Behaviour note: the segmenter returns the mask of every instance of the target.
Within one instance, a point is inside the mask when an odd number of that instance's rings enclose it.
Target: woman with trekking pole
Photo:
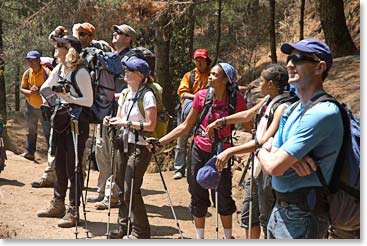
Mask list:
[[[154,95],[152,91],[147,89],[147,83],[153,82],[150,76],[150,68],[147,62],[141,59],[137,58],[122,63],[126,68],[125,77],[128,87],[121,95],[118,102],[119,106],[116,117],[111,118],[110,116],[105,117],[104,124],[113,127],[123,127],[122,134],[119,140],[119,147],[121,159],[121,167],[117,167],[116,182],[120,189],[120,200],[118,222],[120,228],[110,233],[109,238],[114,239],[122,238],[131,239],[146,239],[150,238],[150,226],[141,192],[141,187],[145,172],[150,162],[152,154],[146,147],[147,143],[144,137],[144,133],[154,132],[157,118],[157,103]],[[139,100],[142,100],[144,111],[144,116],[139,108]]]
[[[83,185],[82,168],[81,163],[85,147],[85,143],[89,136],[89,122],[87,114],[83,107],[89,108],[93,102],[93,94],[91,82],[91,78],[87,70],[81,66],[80,53],[82,50],[81,42],[73,36],[65,35],[67,36],[53,36],[52,38],[55,45],[55,52],[54,56],[57,58],[58,64],[41,88],[41,93],[44,98],[44,102],[43,113],[47,116],[47,112],[51,112],[50,118],[52,129],[52,151],[55,156],[57,181],[54,186],[54,197],[48,208],[37,213],[38,217],[57,217],[62,218],[58,224],[59,227],[68,228],[76,226],[76,238],[78,233],[77,226],[79,219],[79,208]],[[69,180],[70,182],[69,207],[65,214],[65,200]],[[55,101],[50,100],[52,93],[56,93],[58,97]]]
[[[150,148],[158,149],[181,136],[188,133],[195,125],[194,139],[189,159],[189,163],[187,179],[191,196],[191,201],[189,207],[190,211],[193,216],[197,235],[197,239],[204,239],[205,219],[208,209],[210,205],[209,190],[201,186],[197,181],[197,175],[201,167],[217,153],[217,146],[222,145],[224,149],[230,147],[230,141],[232,130],[229,124],[218,130],[218,135],[214,138],[209,138],[205,133],[206,126],[216,119],[220,119],[232,113],[238,112],[246,109],[246,104],[243,96],[238,91],[238,87],[236,79],[236,73],[233,67],[227,63],[219,63],[212,68],[209,75],[208,82],[209,88],[202,90],[195,95],[192,107],[185,121],[159,140],[155,139],[146,139],[151,143]],[[216,191],[218,195],[218,202],[216,206],[218,210],[224,230],[224,239],[232,239],[232,215],[236,210],[235,202],[232,198],[232,175],[230,165],[220,170],[220,181],[216,185]],[[213,95],[210,99],[209,95]],[[216,230],[218,232],[218,224]]]
[[[262,70],[260,78],[260,86],[261,92],[265,99],[261,101],[251,109],[226,117],[224,121],[228,124],[247,122],[251,120],[255,119],[255,129],[253,129],[253,138],[248,142],[241,145],[229,148],[224,151],[217,156],[216,166],[220,168],[227,162],[229,158],[235,155],[252,152],[259,148],[271,137],[273,137],[278,128],[281,116],[289,104],[299,99],[296,97],[291,97],[289,92],[288,77],[287,69],[283,65],[277,64],[269,64]],[[251,174],[245,184],[245,196],[241,213],[241,221],[240,225],[245,228],[245,238],[250,239],[259,239],[261,230],[260,226],[262,226],[266,237],[266,228],[274,201],[271,183],[271,176],[261,171],[258,161],[253,152],[250,156],[251,170]],[[214,129],[222,127],[223,120],[216,120],[206,127],[206,133],[211,137],[214,133]]]

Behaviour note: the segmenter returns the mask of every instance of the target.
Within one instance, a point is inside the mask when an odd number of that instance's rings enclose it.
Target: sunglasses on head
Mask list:
[[[66,49],[68,48],[64,45],[66,44],[58,43],[56,45],[57,48],[66,48]]]
[[[288,64],[290,60],[291,60],[294,65],[299,65],[303,63],[308,61],[309,62],[320,62],[320,60],[316,60],[312,57],[301,54],[290,54],[292,55],[288,55],[287,60],[287,64]]]
[[[87,36],[89,34],[84,32],[79,32],[79,36],[82,37]]]

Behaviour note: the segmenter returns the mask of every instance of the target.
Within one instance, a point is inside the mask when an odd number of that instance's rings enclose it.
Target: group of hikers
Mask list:
[[[250,109],[242,92],[256,86],[240,87],[237,82],[236,70],[230,63],[222,62],[213,65],[206,48],[195,49],[194,60],[195,68],[184,75],[177,91],[180,101],[178,106],[177,127],[166,134],[154,135],[160,118],[160,101],[154,89],[154,63],[134,50],[137,37],[136,31],[130,26],[125,24],[113,26],[112,46],[104,41],[95,41],[96,29],[91,23],[78,23],[73,26],[71,35],[64,26],[59,26],[49,34],[49,42],[53,45],[56,64],[52,70],[41,64],[41,53],[35,50],[28,52],[26,58],[30,68],[22,76],[21,91],[27,98],[25,114],[27,125],[26,150],[21,156],[31,160],[35,159],[38,120],[41,120],[48,147],[48,164],[40,180],[32,182],[32,188],[53,187],[55,191],[48,207],[37,212],[38,217],[60,217],[59,227],[68,228],[76,226],[81,222],[79,208],[82,204],[85,216],[85,202],[95,203],[96,209],[108,209],[118,206],[118,228],[107,233],[109,239],[149,239],[151,235],[150,225],[141,191],[144,175],[153,155],[158,154],[162,147],[173,141],[177,140],[174,167],[174,180],[186,176],[190,195],[189,210],[193,218],[197,239],[205,239],[205,220],[209,206],[214,205],[223,225],[223,239],[232,239],[233,215],[237,210],[232,194],[232,161],[235,154],[251,153],[251,173],[246,180],[243,206],[241,210],[241,227],[245,227],[245,238],[259,238],[262,230],[264,238],[280,239],[359,238],[359,228],[350,232],[334,227],[329,221],[327,193],[315,170],[320,169],[324,176],[327,184],[331,182],[334,168],[343,143],[344,126],[340,107],[329,101],[322,101],[312,104],[317,98],[326,94],[323,84],[333,62],[331,51],[325,43],[313,38],[307,38],[296,43],[282,43],[281,50],[287,57],[286,66],[279,64],[268,64],[261,71],[259,87],[263,98]],[[86,143],[90,135],[90,126],[93,130],[92,145],[98,170],[97,194],[84,197],[82,192],[89,180],[89,175],[86,171]],[[116,57],[118,70],[113,76],[112,88],[102,85],[103,72],[97,69],[98,59],[107,56]],[[234,147],[232,137],[235,125],[240,123],[252,126],[252,140]],[[105,98],[95,91],[98,86],[106,91]],[[69,205],[66,210],[65,201],[69,183]],[[187,152],[187,146],[190,135],[194,138]],[[106,110],[99,105],[107,100]]]

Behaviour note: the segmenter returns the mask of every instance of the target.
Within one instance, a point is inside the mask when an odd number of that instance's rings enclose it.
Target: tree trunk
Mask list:
[[[5,123],[7,118],[6,103],[5,76],[4,77],[5,67],[4,55],[3,36],[2,18],[0,15],[0,113],[2,116],[4,120]]]
[[[167,110],[171,115],[175,115],[174,112],[175,102],[174,98],[176,91],[174,90],[174,86],[171,82],[169,68],[170,40],[170,36],[169,27],[166,27],[168,21],[167,16],[161,16],[157,24],[156,29],[155,37],[156,41],[155,44],[156,66],[156,77],[158,82],[162,85],[163,89],[163,102]]]
[[[321,22],[321,26],[324,32],[326,42],[329,46],[332,52],[333,57],[339,57],[348,55],[359,54],[359,51],[356,47],[347,28],[346,23],[344,12],[344,6],[342,0],[318,0],[317,3]]]
[[[15,81],[14,95],[15,97],[15,111],[18,112],[20,111],[20,79],[20,66],[18,63],[16,66],[16,73],[14,77]]]
[[[194,37],[195,23],[196,19],[195,14],[195,6],[193,3],[190,7],[189,12],[190,19],[189,24],[189,34],[190,32],[189,41],[189,48],[188,61],[191,61],[193,57],[194,51]],[[195,1],[192,2],[195,3]]]
[[[218,60],[220,54],[220,50],[221,32],[221,23],[222,5],[222,1],[220,0],[218,0],[218,10],[217,29],[217,33],[216,50],[216,55],[213,64],[216,64]]]
[[[275,22],[275,0],[269,0],[270,6],[270,41],[271,57],[272,63],[277,63],[276,46],[276,41]]]
[[[299,28],[300,34],[299,34],[300,36],[300,40],[303,40],[304,38],[304,18],[305,4],[305,0],[300,0],[300,17],[299,24],[300,30]]]

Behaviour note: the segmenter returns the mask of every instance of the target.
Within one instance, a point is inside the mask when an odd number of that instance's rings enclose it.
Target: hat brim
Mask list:
[[[301,44],[287,43],[283,43],[280,48],[283,53],[286,54],[290,54],[294,49],[299,51],[309,53],[313,53],[313,50]]]
[[[58,43],[62,43],[65,44],[70,42],[68,40],[61,37],[53,37],[52,39]]]
[[[40,57],[32,56],[27,56],[26,59],[40,59]]]
[[[117,30],[121,32],[126,33],[122,31],[118,26],[119,25],[114,25],[113,28],[114,31],[118,31]]]

